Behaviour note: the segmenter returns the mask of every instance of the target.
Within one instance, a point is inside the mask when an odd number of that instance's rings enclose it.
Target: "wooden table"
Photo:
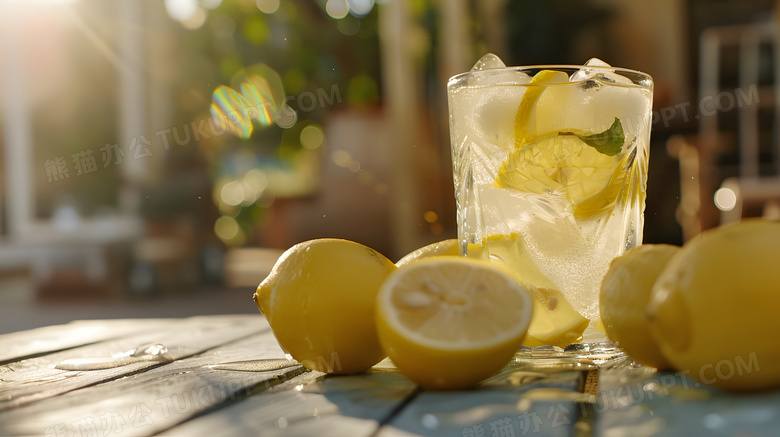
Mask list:
[[[226,362],[285,357],[264,318],[259,316],[207,316],[182,319],[152,319],[81,321],[0,336],[0,436],[212,436],[413,436],[418,435],[507,437],[533,435],[577,436],[712,435],[780,435],[780,392],[732,396],[698,384],[680,375],[655,373],[653,369],[626,365],[552,372],[515,361],[474,390],[446,392],[423,391],[398,373],[386,360],[364,374],[349,376],[327,376],[295,365],[267,372],[227,370],[209,366]],[[142,361],[104,370],[79,371],[54,369],[57,364],[72,358],[104,357],[152,342],[167,345],[169,361]]]

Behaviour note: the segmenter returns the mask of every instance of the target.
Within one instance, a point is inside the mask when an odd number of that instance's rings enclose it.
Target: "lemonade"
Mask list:
[[[507,68],[495,55],[486,55],[471,72],[455,76],[448,83],[451,137],[460,252],[465,255],[504,262],[523,273],[542,277],[539,281],[554,285],[574,310],[591,321],[599,318],[598,296],[601,282],[613,258],[641,243],[642,236],[653,84],[650,77],[639,72],[614,68],[598,60],[592,60],[582,67],[529,67]],[[505,260],[507,246],[514,248],[513,257],[523,262]]]

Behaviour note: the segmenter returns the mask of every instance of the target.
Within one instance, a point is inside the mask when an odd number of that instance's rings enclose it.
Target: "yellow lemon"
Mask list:
[[[532,294],[534,309],[533,316],[524,345],[530,347],[549,345],[564,347],[579,340],[590,321],[573,309],[556,285],[539,270],[529,253],[520,234],[492,235],[485,239],[482,245],[469,245],[468,256],[487,260],[503,268],[528,290]]]
[[[729,390],[754,390],[780,386],[780,350],[776,342],[780,335],[780,263],[780,222],[750,218],[737,224],[706,231],[690,241],[672,258],[655,283],[647,310],[650,330],[666,359],[676,368],[703,383],[713,385]]]
[[[522,344],[532,316],[532,303],[529,293],[505,272],[487,262],[458,257],[434,257],[409,263],[390,275],[382,286],[377,299],[377,326],[381,343],[388,356],[404,375],[422,387],[433,389],[456,389],[469,387],[492,375],[505,366]]]
[[[678,246],[645,244],[631,249],[619,257],[613,260],[601,286],[599,303],[602,322],[608,338],[621,348],[635,361],[644,365],[661,369],[667,369],[671,367],[655,343],[648,328],[645,316],[653,285],[672,256],[680,250]]]
[[[438,256],[459,256],[458,239],[448,239],[430,244],[416,250],[406,255],[395,263],[398,267],[402,266],[416,260]]]
[[[356,242],[337,239],[317,239],[298,244],[289,249],[280,257],[269,276],[258,286],[254,299],[269,323],[279,343],[284,350],[308,369],[331,373],[349,374],[364,371],[385,357],[378,340],[374,315],[376,296],[382,283],[390,273],[397,269],[394,263],[374,250]]]

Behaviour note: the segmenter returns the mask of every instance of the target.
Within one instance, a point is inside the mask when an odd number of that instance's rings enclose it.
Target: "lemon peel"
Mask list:
[[[599,296],[599,303],[601,318],[607,337],[638,363],[660,369],[669,369],[671,366],[665,358],[653,339],[645,319],[646,310],[654,283],[672,257],[681,249],[677,246],[660,244],[646,244],[631,249],[612,261],[602,283]]]
[[[430,244],[415,250],[406,255],[396,262],[396,265],[400,267],[411,262],[419,259],[423,259],[436,256],[459,256],[458,239],[449,239]]]
[[[280,257],[269,276],[259,285],[253,297],[259,308],[266,317],[282,349],[310,370],[316,370],[328,373],[350,374],[365,371],[385,357],[378,339],[375,324],[375,307],[376,295],[385,278],[397,268],[394,263],[371,248],[352,241],[336,239],[317,239],[298,244],[290,248]]]
[[[746,219],[736,224],[708,230],[686,243],[669,262],[655,283],[647,309],[647,320],[652,335],[665,357],[675,368],[702,383],[733,391],[762,390],[780,386],[780,352],[774,340],[780,335],[780,317],[776,314],[780,303],[780,271],[777,267],[777,261],[780,257],[780,222],[760,219]]]

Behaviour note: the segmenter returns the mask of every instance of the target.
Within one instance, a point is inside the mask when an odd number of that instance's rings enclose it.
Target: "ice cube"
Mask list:
[[[594,77],[598,72],[596,69],[588,68],[583,68],[573,74],[570,78],[570,82],[578,82],[585,81]],[[611,67],[609,64],[597,58],[590,58],[584,65],[586,66]]]
[[[503,61],[495,54],[489,53],[480,58],[470,71],[475,74],[469,75],[466,83],[470,86],[515,85],[529,83],[532,77],[516,69],[511,68],[507,68]]]
[[[479,60],[469,74],[456,76],[448,82],[451,118],[459,121],[452,126],[452,136],[458,144],[464,139],[469,142],[473,141],[488,152],[514,147],[514,126],[513,121],[525,90],[521,85],[531,82],[531,76],[515,68],[505,68],[505,64],[495,54],[487,54]]]
[[[469,86],[461,88],[450,94],[450,107],[452,119],[458,121],[451,126],[453,137],[458,143],[462,141],[473,142],[488,153],[495,151],[501,151],[514,146],[514,118],[525,88],[514,85],[511,78],[490,77],[476,84],[469,82]],[[495,79],[499,84],[486,82]],[[499,83],[510,83],[505,85]]]
[[[591,58],[586,62],[584,67],[572,75],[569,80],[572,82],[584,82],[587,88],[598,86],[598,84],[587,82],[593,79],[603,83],[612,84],[616,83],[630,85],[634,83],[631,80],[621,75],[614,73],[614,69],[594,68],[587,68],[588,66],[593,67],[611,67],[609,64],[597,58]]]
[[[585,130],[591,132],[601,132],[609,128],[616,118],[620,119],[628,141],[645,131],[645,114],[649,113],[652,91],[635,84],[628,78],[614,72],[614,68],[597,58],[592,58],[578,71],[571,75],[569,80],[573,87],[564,87],[555,95],[547,90],[541,97],[537,105],[537,112],[544,113],[543,121],[552,118],[556,122],[567,128]],[[549,94],[547,97],[555,111],[544,111],[546,107],[545,94]]]
[[[478,71],[490,69],[502,68],[506,67],[505,63],[496,55],[492,53],[488,53],[480,58],[475,64],[470,71]]]

